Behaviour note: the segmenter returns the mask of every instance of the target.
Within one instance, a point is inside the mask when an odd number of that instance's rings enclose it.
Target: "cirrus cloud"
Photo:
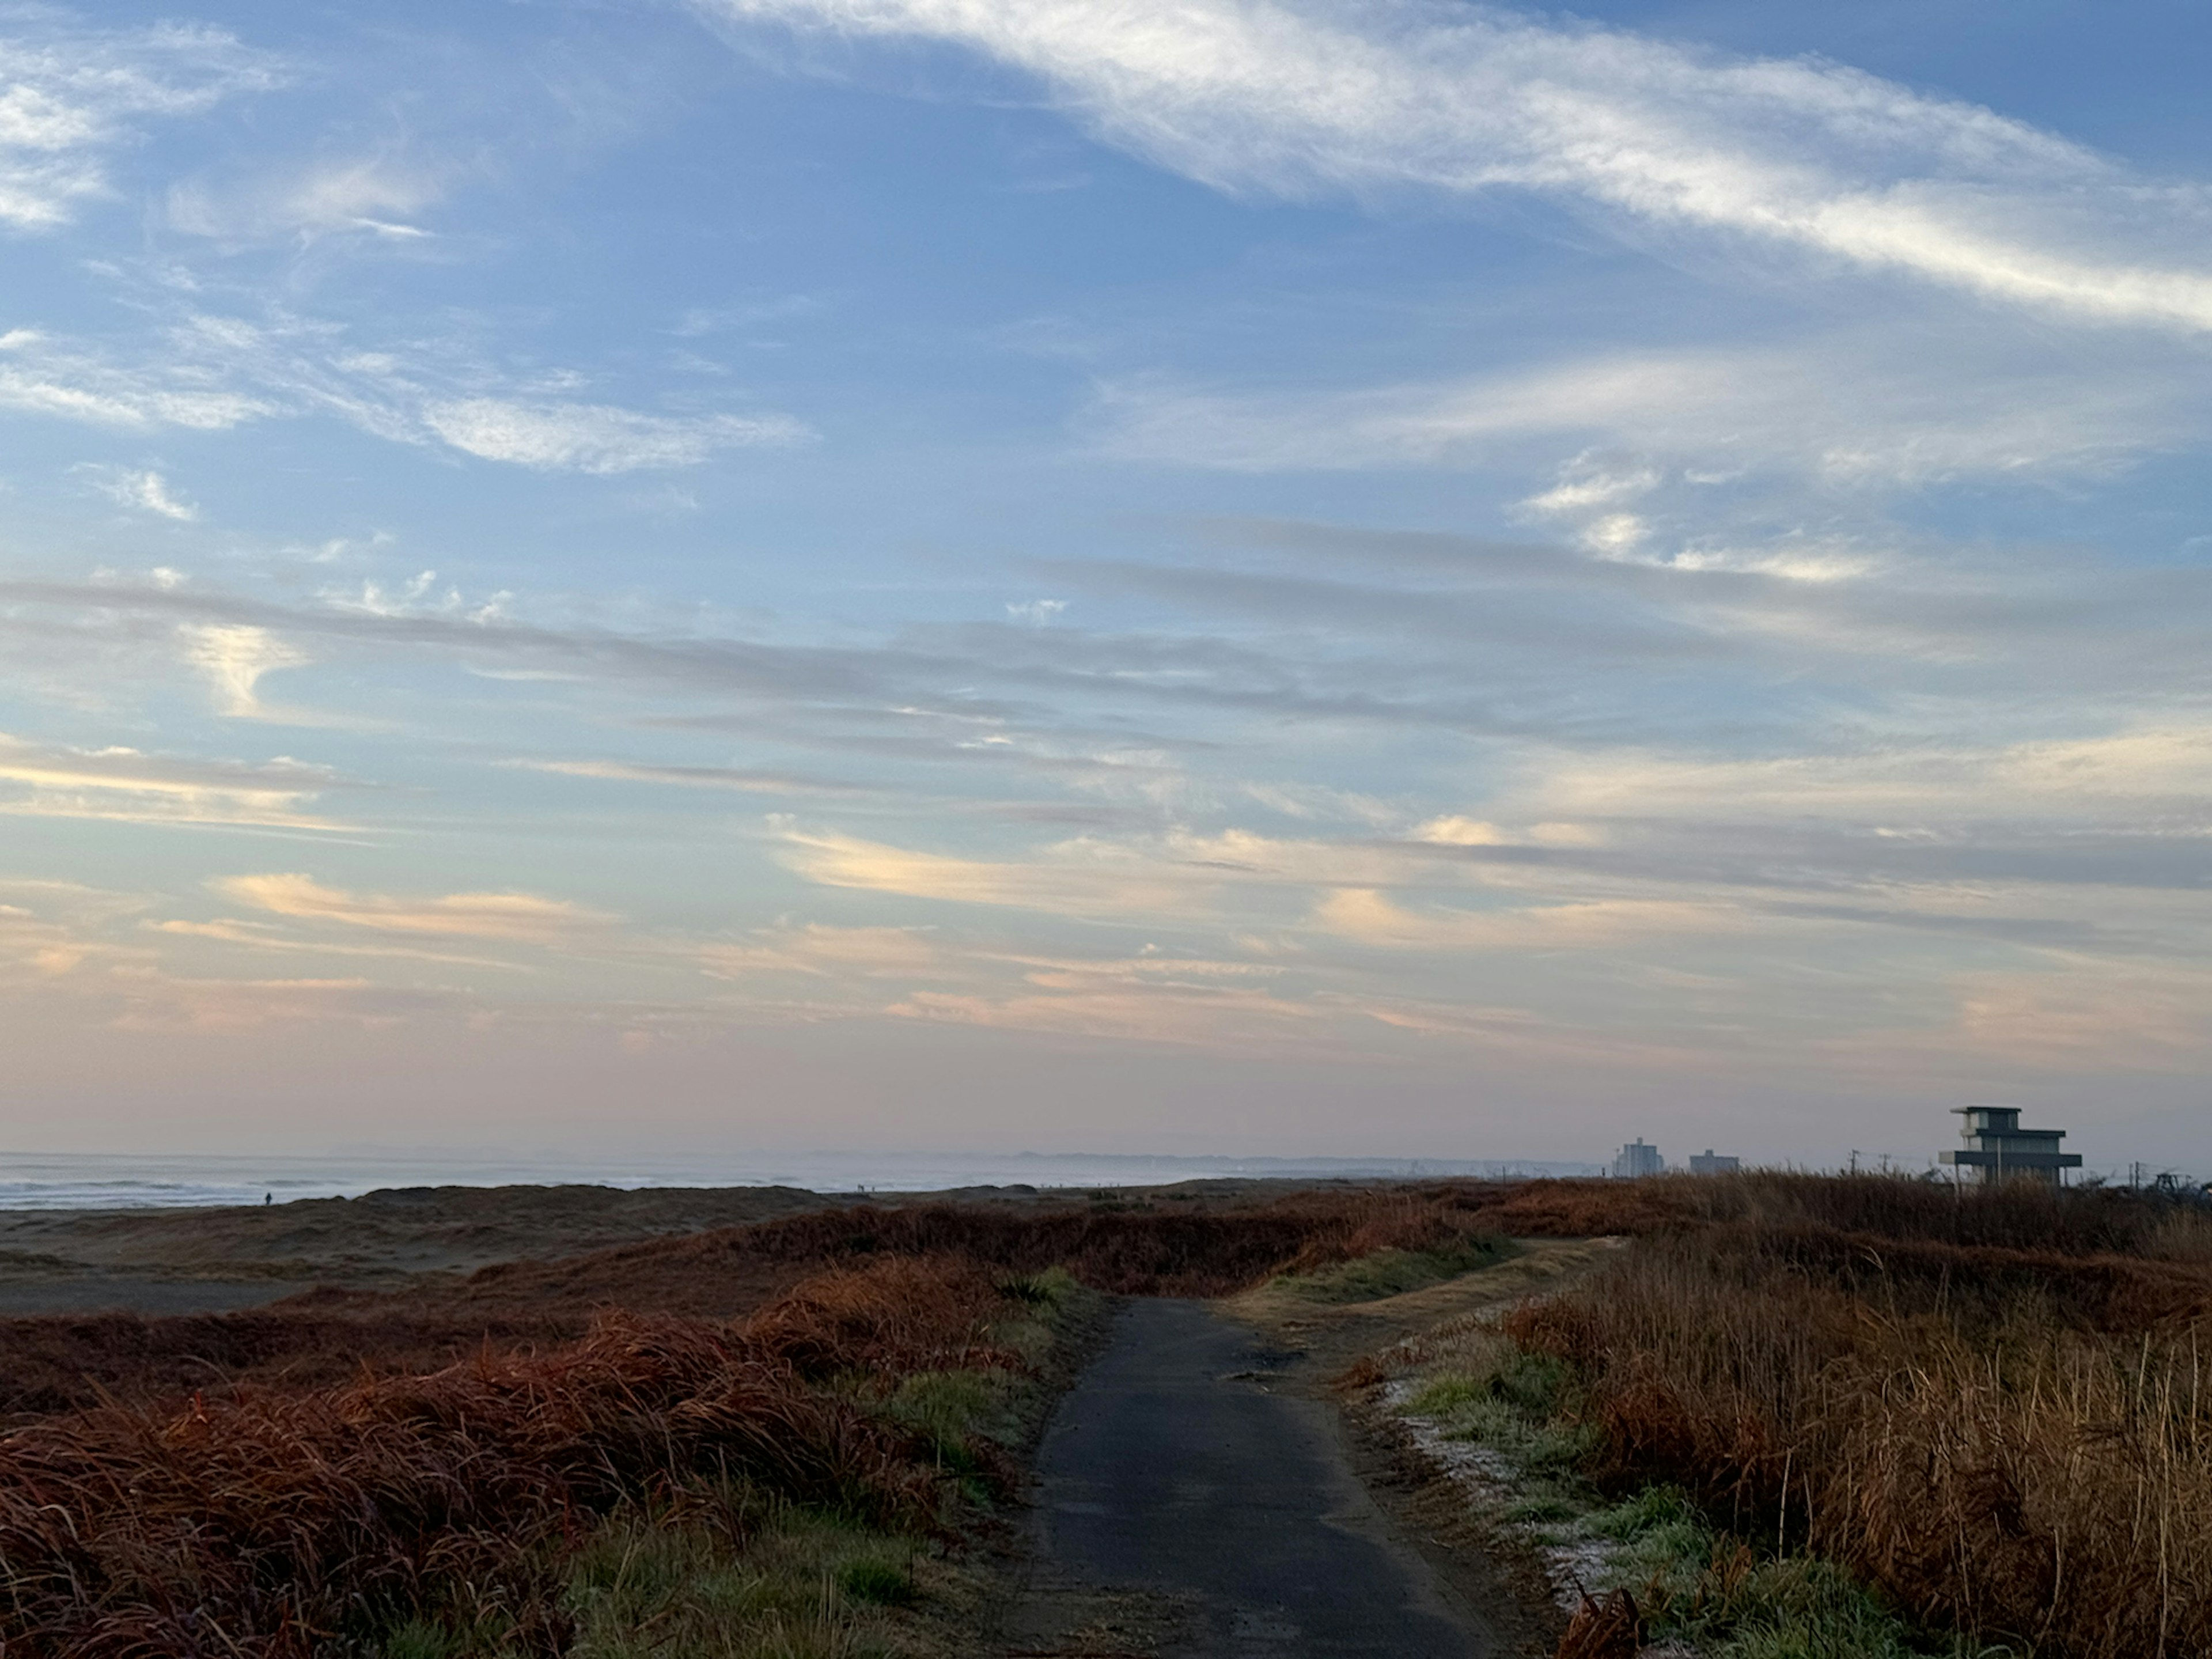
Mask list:
[[[214,884],[218,890],[236,901],[295,921],[333,923],[384,933],[477,939],[537,945],[556,945],[607,929],[614,918],[571,902],[516,892],[465,892],[416,899],[356,893],[325,885],[306,873],[282,872],[229,878]]]
[[[1593,25],[1553,22],[1503,9],[1380,3],[1329,9],[1257,0],[1199,0],[1167,10],[1097,0],[1032,0],[1012,7],[963,0],[696,0],[709,15],[955,43],[1037,78],[1102,137],[1218,189],[1297,197],[1419,190],[1463,195],[1510,189],[1543,195],[1647,227],[1790,249],[1844,268],[1901,274],[1996,301],[2094,322],[2212,330],[2212,272],[2188,234],[2204,224],[2209,205],[2201,191],[2137,178],[2090,150],[1975,104],[1923,93],[1829,61],[1729,57]]]
[[[271,89],[285,78],[281,59],[246,46],[228,31],[173,22],[133,30],[87,30],[70,27],[38,11],[12,13],[8,33],[0,36],[0,222],[21,231],[46,231],[68,223],[80,203],[110,193],[107,157],[135,140],[143,120],[197,115],[237,94]]]
[[[787,416],[744,417],[725,415],[685,417],[657,416],[604,405],[556,403],[534,404],[489,397],[430,403],[422,411],[423,424],[441,441],[466,453],[540,471],[572,471],[600,475],[699,465],[720,450],[794,442],[811,434],[803,423]]]

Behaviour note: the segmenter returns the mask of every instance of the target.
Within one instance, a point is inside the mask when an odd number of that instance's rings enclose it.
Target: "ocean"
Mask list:
[[[1093,1154],[823,1152],[635,1159],[355,1152],[322,1156],[143,1155],[0,1152],[0,1210],[115,1209],[245,1205],[361,1194],[379,1188],[447,1185],[591,1184],[622,1188],[774,1184],[838,1193],[936,1191],[976,1186],[1101,1187],[1148,1186],[1212,1176],[1415,1178],[1600,1174],[1595,1164],[1389,1158],[1291,1158]]]

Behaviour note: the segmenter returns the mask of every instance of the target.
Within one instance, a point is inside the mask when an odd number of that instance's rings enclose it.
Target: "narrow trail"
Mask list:
[[[1505,1650],[1488,1626],[1400,1535],[1352,1471],[1331,1404],[1271,1383],[1301,1355],[1267,1352],[1261,1334],[1200,1302],[1139,1298],[1121,1308],[1107,1347],[1063,1401],[1047,1431],[1038,1468],[1033,1571],[1008,1623],[1010,1655],[1131,1659],[1487,1659]]]

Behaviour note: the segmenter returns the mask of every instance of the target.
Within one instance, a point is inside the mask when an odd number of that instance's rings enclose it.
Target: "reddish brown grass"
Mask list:
[[[863,1369],[885,1386],[908,1370],[1014,1363],[984,1343],[985,1322],[1001,1302],[987,1273],[959,1261],[892,1261],[823,1275],[735,1328],[665,1317],[608,1315],[582,1340],[530,1355],[484,1355],[427,1376],[371,1378],[337,1389],[248,1388],[166,1413],[113,1404],[46,1421],[0,1440],[0,1558],[7,1575],[0,1651],[10,1657],[232,1655],[232,1659],[286,1659],[319,1652],[410,1607],[459,1595],[499,1597],[526,1579],[534,1554],[625,1499],[663,1498],[706,1480],[745,1480],[775,1493],[882,1516],[924,1512],[932,1485],[913,1443],[848,1397],[809,1381],[835,1370]]]
[[[1794,1177],[1745,1191],[1654,1195],[1681,1214],[1576,1287],[1516,1309],[1507,1329],[1522,1345],[1569,1358],[1587,1384],[1586,1415],[1603,1431],[1597,1477],[1623,1487],[1659,1479],[1683,1486],[1719,1519],[1758,1539],[1811,1546],[1878,1584],[1923,1619],[2063,1656],[2212,1654],[2212,1378],[2203,1377],[2199,1346],[2212,1332],[2212,1273],[2202,1246],[2212,1224],[2131,1194],[2019,1191],[1929,1196],[1922,1182],[1841,1183],[1827,1194]]]
[[[623,1501],[664,1501],[706,1482],[739,1479],[789,1498],[914,1517],[927,1509],[934,1479],[916,1443],[860,1403],[916,1371],[1016,1365],[988,1335],[1006,1278],[1064,1264],[1099,1288],[1141,1293],[1211,1294],[1382,1249],[1442,1249],[1483,1229],[1482,1206],[1504,1189],[1444,1185],[1416,1192],[1328,1191],[1237,1210],[1074,1206],[1030,1212],[939,1204],[832,1212],[481,1272],[458,1284],[388,1297],[321,1291],[251,1314],[182,1320],[11,1321],[0,1373],[0,1403],[16,1412],[65,1405],[0,1440],[0,1657],[302,1659],[360,1637],[409,1609],[443,1601],[536,1610],[521,1635],[553,1653],[563,1639],[539,1575],[550,1552]],[[738,1308],[752,1310],[736,1324],[672,1314]]]
[[[1620,1588],[1599,1601],[1584,1592],[1556,1650],[1555,1659],[1634,1659],[1642,1650],[1643,1620],[1633,1595]]]
[[[106,1397],[145,1401],[219,1392],[240,1382],[304,1387],[336,1385],[368,1369],[380,1375],[427,1372],[453,1364],[485,1347],[516,1353],[580,1338],[605,1308],[722,1320],[750,1313],[825,1265],[951,1253],[1017,1274],[1064,1265],[1096,1288],[1133,1294],[1212,1295],[1235,1291],[1285,1270],[1309,1270],[1386,1248],[1441,1249],[1496,1225],[1486,1206],[1509,1188],[1449,1183],[1413,1190],[1327,1190],[1256,1206],[1207,1210],[1170,1205],[1119,1209],[1079,1204],[1042,1212],[942,1203],[836,1211],[606,1249],[559,1261],[514,1262],[398,1293],[319,1290],[246,1313],[170,1319],[117,1315],[0,1319],[0,1423],[92,1405]]]
[[[1093,1287],[1124,1295],[1209,1296],[1232,1293],[1280,1273],[1328,1265],[1384,1248],[1433,1249],[1493,1228],[1482,1212],[1485,1202],[1505,1188],[1486,1183],[1439,1183],[1430,1188],[1310,1192],[1246,1208],[1208,1212],[1164,1205],[1133,1209],[1095,1208],[1024,1212],[944,1204],[825,1212],[699,1236],[679,1247],[695,1259],[819,1260],[873,1255],[953,1252],[1017,1273],[1061,1266]]]

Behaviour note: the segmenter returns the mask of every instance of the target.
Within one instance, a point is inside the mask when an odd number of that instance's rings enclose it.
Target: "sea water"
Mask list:
[[[1601,1173],[1596,1164],[1394,1158],[1293,1158],[1055,1153],[870,1152],[823,1151],[626,1159],[578,1156],[561,1158],[384,1152],[301,1155],[0,1153],[0,1209],[112,1209],[241,1205],[311,1198],[353,1197],[375,1189],[451,1185],[589,1184],[621,1188],[775,1185],[836,1193],[939,1191],[982,1186],[1097,1188],[1161,1185],[1208,1177],[1389,1178],[1587,1175]]]

